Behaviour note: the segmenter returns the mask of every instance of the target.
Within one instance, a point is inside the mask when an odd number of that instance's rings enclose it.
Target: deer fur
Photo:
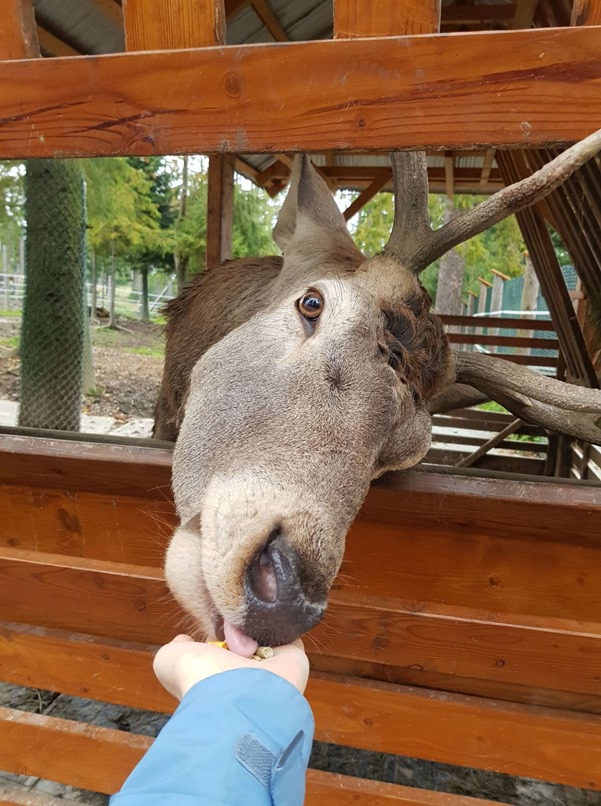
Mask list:
[[[230,261],[195,278],[179,297],[167,306],[165,371],[155,419],[155,437],[174,440],[173,485],[180,522],[167,552],[166,573],[171,591],[209,637],[218,636],[224,619],[241,628],[245,614],[244,581],[248,566],[274,528],[283,528],[301,561],[303,585],[322,606],[342,560],[345,536],[373,480],[388,470],[412,467],[425,456],[431,441],[430,410],[437,408],[456,379],[467,385],[481,378],[486,393],[497,391],[509,408],[514,402],[525,419],[530,405],[524,395],[494,386],[494,375],[475,367],[477,356],[462,364],[451,352],[440,319],[430,311],[430,300],[419,280],[424,256],[440,250],[444,235],[430,231],[424,207],[427,193],[424,155],[398,155],[395,168],[397,212],[391,242],[381,255],[367,260],[357,249],[329,190],[306,157],[297,159],[291,185],[273,234],[284,256]],[[322,313],[314,327],[302,317],[297,303],[310,288],[321,292],[325,301]],[[537,413],[543,420],[561,389],[524,381],[534,398],[545,387]],[[601,414],[601,394],[588,389],[592,410]],[[450,236],[454,243],[468,225],[454,222]],[[485,215],[469,213],[480,232]],[[499,207],[485,201],[499,221]]]

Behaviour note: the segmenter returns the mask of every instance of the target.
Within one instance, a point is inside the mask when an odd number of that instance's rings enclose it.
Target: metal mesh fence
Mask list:
[[[25,184],[27,232],[26,255],[26,278],[21,341],[21,379],[19,425],[64,430],[79,430],[81,406],[84,333],[84,242],[85,226],[83,177],[81,169],[75,161],[53,160],[33,160],[28,162]]]

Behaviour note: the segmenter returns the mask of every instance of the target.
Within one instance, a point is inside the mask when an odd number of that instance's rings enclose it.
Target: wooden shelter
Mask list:
[[[557,148],[591,133],[601,121],[601,0],[450,0],[336,0],[335,6],[314,0],[125,0],[33,0],[11,0],[4,0],[0,29],[0,158],[210,153],[209,202],[210,254],[213,261],[227,254],[234,167],[274,194],[285,184],[293,151],[311,151],[330,186],[358,188],[363,202],[390,181],[384,151],[399,148],[426,148],[434,188],[487,191],[528,173]],[[309,698],[316,714],[317,737],[329,742],[519,775],[601,791],[601,486],[583,479],[589,458],[601,463],[599,451],[556,439],[545,458],[550,474],[569,476],[575,455],[581,480],[547,480],[468,468],[439,472],[427,467],[387,477],[374,486],[350,534],[345,567],[351,576],[335,585],[326,622],[317,629]],[[152,678],[149,661],[153,646],[172,636],[181,614],[167,598],[161,570],[164,536],[156,538],[156,521],[176,523],[169,491],[169,447],[5,433],[0,439],[0,616],[1,680],[165,712],[175,705]],[[587,327],[587,307],[601,295],[600,166],[594,159],[544,202],[517,217],[549,306],[561,359],[552,367],[558,375],[588,386],[597,385],[598,349]],[[114,791],[149,744],[145,737],[11,709],[0,709],[0,768],[106,792]],[[307,782],[309,804],[429,804],[435,806],[484,806],[484,801],[312,771]],[[573,258],[583,299],[577,316],[552,248],[547,222],[560,233]],[[479,413],[451,415],[494,422],[498,445],[519,425]],[[469,344],[474,333],[463,329],[452,338]],[[22,803],[15,792],[4,803]]]

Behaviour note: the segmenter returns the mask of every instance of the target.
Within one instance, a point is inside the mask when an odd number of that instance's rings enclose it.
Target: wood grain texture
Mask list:
[[[5,763],[11,771],[50,777],[58,781],[110,794],[119,790],[128,774],[152,743],[152,739],[112,729],[83,725],[73,721],[3,709],[0,713],[0,736],[14,744],[7,752],[0,752],[6,758]],[[490,801],[365,780],[313,770],[308,770],[306,802],[309,806],[347,806],[386,806],[393,803],[402,806],[492,806]],[[34,798],[31,803],[20,799],[3,802],[38,806],[44,805]]]
[[[600,0],[574,0],[572,15],[571,24],[579,26],[584,25],[592,25],[601,26],[601,4]]]
[[[454,604],[404,600],[333,591],[325,621],[307,636],[308,647],[314,654],[417,668],[427,672],[532,686],[582,694],[599,694],[601,657],[601,625],[549,616],[488,612]],[[15,550],[1,552],[0,619],[117,639],[158,644],[169,640],[190,622],[169,595],[159,570],[71,558],[68,562],[56,556]],[[402,578],[396,587],[403,589]]]
[[[565,713],[420,690],[353,680],[343,683],[321,676],[314,676],[309,682],[307,697],[317,717],[316,739],[364,748],[518,775],[593,789],[601,789],[601,721],[599,717]]]
[[[334,38],[377,37],[405,34],[429,34],[438,31],[440,24],[441,4],[440,0],[368,0],[334,0]]]
[[[32,0],[2,0],[2,10],[0,14],[0,59],[28,59],[40,56]]]
[[[577,140],[597,128],[601,114],[601,59],[595,27],[374,39],[340,40],[78,58],[76,83],[73,79],[73,61],[58,59],[43,64],[33,61],[0,63],[0,159],[55,156],[218,152],[241,153],[336,149],[445,148],[499,145],[516,146]]]
[[[601,718],[522,706],[384,684],[338,678],[334,676],[313,675],[306,693],[316,717],[316,739],[325,741],[529,777],[593,789],[601,789]],[[28,774],[43,774],[50,778],[102,791],[112,791],[99,782],[111,767],[126,775],[125,767],[134,763],[130,754],[145,748],[148,738],[120,732],[116,748],[105,729],[29,714],[2,709],[0,721],[0,763],[3,769]],[[66,734],[76,737],[82,744],[76,753],[68,753],[60,738]],[[95,763],[83,758],[83,742],[93,742]],[[122,763],[112,765],[101,755],[106,752],[119,755]],[[93,781],[72,778],[83,773],[97,775]],[[52,768],[53,760],[58,757],[61,767]],[[39,749],[43,743],[47,749],[42,758]],[[54,753],[46,752],[51,742]]]
[[[234,167],[235,159],[233,155],[225,154],[217,154],[209,157],[207,200],[206,267],[218,266],[224,261],[232,258],[234,190]]]
[[[126,47],[127,51],[147,51],[184,48],[196,48],[221,44],[225,44],[225,14],[223,0],[123,0],[123,13]]]

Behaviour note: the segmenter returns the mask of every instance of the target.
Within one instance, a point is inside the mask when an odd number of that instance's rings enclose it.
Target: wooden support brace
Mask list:
[[[575,0],[572,13],[571,24],[579,26],[584,25],[601,25],[601,0]]]
[[[206,263],[207,267],[218,265],[232,257],[234,184],[234,166],[235,158],[231,155],[224,155],[218,154],[210,157],[209,162],[207,210],[207,230]]]
[[[24,59],[39,56],[39,48],[32,0],[2,0],[2,9],[0,13],[0,59]]]
[[[225,14],[223,0],[124,0],[123,7],[126,47],[128,51],[156,50],[201,47],[225,43]]]
[[[504,441],[506,437],[516,432],[524,423],[521,419],[516,419],[491,438],[484,443],[475,451],[456,463],[456,467],[471,467],[475,462],[500,443]]]
[[[391,176],[391,169],[385,169],[380,176],[377,176],[369,186],[362,191],[359,195],[344,212],[344,218],[348,221],[364,207],[390,180]]]
[[[439,31],[441,0],[361,0],[334,0],[334,38],[375,37],[402,34],[426,34]]]

